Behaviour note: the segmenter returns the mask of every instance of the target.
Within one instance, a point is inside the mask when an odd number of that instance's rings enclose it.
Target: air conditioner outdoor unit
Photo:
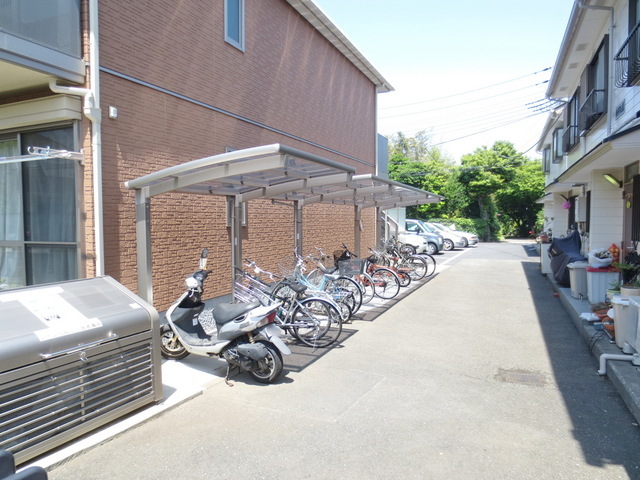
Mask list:
[[[575,200],[575,222],[587,222],[587,196],[578,196]]]

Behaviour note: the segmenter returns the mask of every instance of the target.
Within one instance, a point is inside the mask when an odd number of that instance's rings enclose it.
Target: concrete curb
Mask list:
[[[622,350],[602,331],[596,329],[592,323],[579,317],[582,313],[591,312],[591,304],[586,300],[580,300],[572,297],[570,288],[564,288],[557,285],[549,275],[546,276],[552,285],[554,290],[559,296],[561,303],[570,316],[575,326],[585,341],[589,349],[598,362],[593,374],[598,374],[600,356],[604,354],[623,354]],[[628,361],[611,361],[607,361],[607,371],[606,375],[612,383],[638,423],[640,425],[640,368]]]

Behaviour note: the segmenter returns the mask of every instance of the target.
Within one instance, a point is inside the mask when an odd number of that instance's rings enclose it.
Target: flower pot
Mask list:
[[[621,296],[625,297],[636,296],[640,296],[640,287],[629,287],[621,286],[620,291]]]

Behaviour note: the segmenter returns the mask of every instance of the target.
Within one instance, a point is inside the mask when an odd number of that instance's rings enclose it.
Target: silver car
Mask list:
[[[444,228],[462,237],[465,242],[464,247],[474,246],[478,244],[479,240],[478,236],[474,233],[461,231],[457,230],[454,226],[449,226],[443,225]]]
[[[443,245],[444,250],[447,251],[453,250],[455,248],[463,248],[465,245],[465,241],[462,236],[452,231],[448,230],[442,225],[438,223],[428,222],[422,222],[427,226],[432,228],[443,236],[444,240]]]

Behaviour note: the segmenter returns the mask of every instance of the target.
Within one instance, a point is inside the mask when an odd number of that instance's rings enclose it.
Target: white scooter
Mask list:
[[[263,306],[258,302],[232,304],[228,303],[219,304],[211,311],[215,322],[215,331],[207,333],[199,319],[206,305],[202,302],[203,284],[210,271],[206,270],[208,249],[204,249],[201,254],[199,269],[185,280],[187,290],[171,306],[166,313],[166,324],[161,326],[161,354],[166,359],[182,359],[190,354],[222,357],[227,361],[228,367],[225,381],[230,385],[229,377],[232,367],[248,372],[257,381],[263,383],[271,383],[278,379],[283,370],[282,354],[290,355],[291,351],[281,339],[282,331],[274,322],[279,303],[267,306]]]

